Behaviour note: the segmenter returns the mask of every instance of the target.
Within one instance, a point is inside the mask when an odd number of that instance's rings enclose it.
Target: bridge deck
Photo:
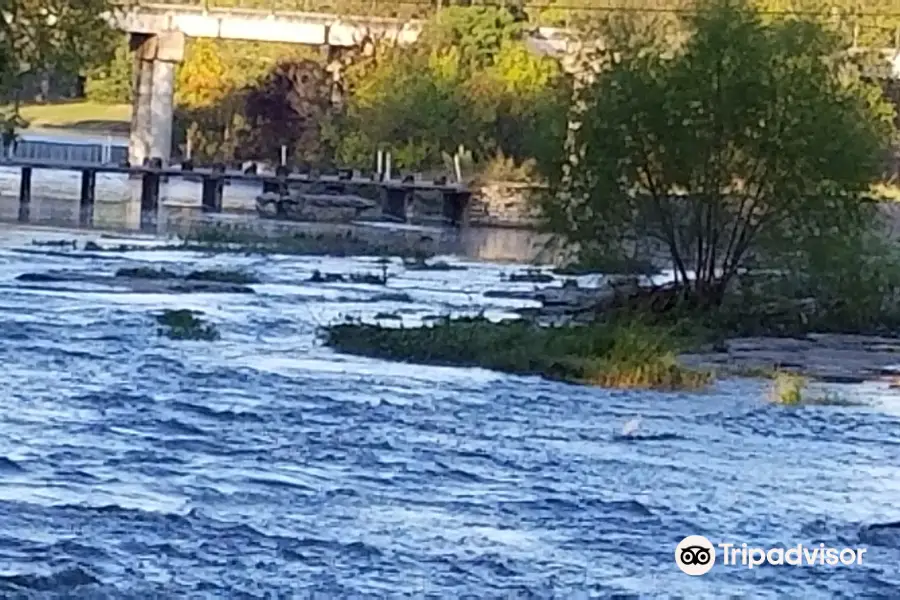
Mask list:
[[[79,172],[90,171],[96,173],[116,173],[134,175],[155,174],[162,177],[195,178],[215,177],[225,181],[256,183],[284,182],[289,185],[293,183],[331,183],[352,186],[372,186],[388,189],[426,191],[432,191],[444,193],[466,193],[470,190],[465,184],[451,183],[437,183],[425,180],[406,181],[397,179],[384,180],[362,177],[342,178],[337,175],[314,175],[302,173],[292,173],[285,177],[274,174],[249,174],[237,171],[218,172],[210,168],[199,168],[192,170],[185,170],[181,168],[157,168],[142,166],[127,166],[89,162],[80,163],[76,162],[45,160],[27,160],[0,160],[0,167],[10,167],[72,171]]]

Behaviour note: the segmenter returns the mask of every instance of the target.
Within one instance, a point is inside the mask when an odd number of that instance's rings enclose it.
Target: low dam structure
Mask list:
[[[339,171],[338,175],[293,174],[286,167],[279,167],[274,175],[227,171],[222,167],[195,170],[187,166],[180,169],[166,168],[158,160],[141,167],[132,166],[60,163],[49,161],[5,161],[0,166],[20,170],[18,194],[18,221],[26,223],[31,221],[32,178],[35,170],[80,172],[79,224],[85,227],[92,226],[98,174],[123,174],[140,183],[134,192],[140,198],[140,229],[149,232],[158,231],[161,184],[172,179],[192,180],[201,182],[201,207],[204,214],[222,213],[224,188],[231,183],[256,187],[270,198],[298,193],[314,195],[319,205],[327,205],[327,196],[334,196],[336,206],[339,199],[351,196],[366,198],[376,203],[382,213],[399,222],[408,222],[416,198],[430,198],[432,211],[428,216],[439,224],[455,227],[462,226],[467,220],[470,193],[466,185],[422,181],[408,176],[401,180],[365,177],[348,170]]]

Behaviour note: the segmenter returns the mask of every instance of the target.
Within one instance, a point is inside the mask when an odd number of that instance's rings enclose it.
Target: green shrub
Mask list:
[[[771,398],[773,402],[780,404],[793,406],[801,404],[804,399],[803,393],[809,381],[806,378],[792,373],[782,372],[778,372],[773,380],[772,387]]]
[[[703,387],[712,379],[709,373],[683,368],[676,360],[677,351],[687,342],[668,330],[631,322],[626,324],[596,323],[589,326],[543,327],[521,321],[492,322],[480,317],[475,318],[441,319],[434,325],[414,328],[390,328],[359,323],[343,323],[328,327],[325,332],[327,343],[339,351],[386,359],[442,365],[476,366],[514,373],[543,375],[549,378],[609,387],[674,389]]]
[[[205,322],[196,315],[202,314],[186,309],[167,309],[155,317],[159,325],[158,334],[176,340],[189,340],[212,341],[219,339],[219,333],[214,325]]]

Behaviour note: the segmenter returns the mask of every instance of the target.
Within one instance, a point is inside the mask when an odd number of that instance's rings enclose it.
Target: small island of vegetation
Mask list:
[[[482,318],[445,319],[428,327],[406,328],[357,322],[334,325],[325,330],[327,344],[341,351],[397,360],[444,365],[480,366],[511,372],[614,387],[697,388],[711,381],[712,373],[680,365],[677,354],[739,335],[802,335],[813,331],[883,333],[900,325],[900,264],[869,191],[883,175],[884,163],[895,138],[894,110],[844,50],[847,41],[821,21],[801,16],[765,17],[748,4],[721,1],[679,20],[683,38],[672,51],[672,37],[657,29],[652,19],[612,15],[588,34],[608,42],[591,54],[596,74],[574,97],[569,119],[580,124],[571,134],[557,169],[544,169],[548,190],[539,205],[545,226],[566,246],[577,249],[579,272],[601,264],[621,264],[634,256],[633,248],[649,243],[661,249],[675,280],[663,288],[638,287],[576,324],[548,327],[538,322],[491,322]],[[789,403],[799,403],[800,385],[780,395]]]

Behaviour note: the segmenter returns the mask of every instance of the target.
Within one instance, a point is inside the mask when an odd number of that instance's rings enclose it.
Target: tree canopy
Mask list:
[[[544,207],[550,228],[579,246],[584,255],[617,255],[646,237],[660,242],[671,257],[676,276],[687,285],[694,300],[716,303],[758,241],[835,234],[835,222],[847,226],[864,216],[862,196],[880,173],[893,130],[891,109],[878,92],[860,81],[842,55],[840,40],[820,24],[799,18],[767,20],[742,1],[718,0],[683,22],[689,37],[674,51],[663,46],[659,36],[615,19],[604,24],[601,33],[608,42],[596,57],[603,66],[579,97],[580,125],[570,141],[577,164]]]
[[[106,61],[111,57],[115,47],[116,35],[106,19],[112,5],[106,0],[0,0],[0,49],[3,59],[0,63],[0,88],[6,95],[15,97],[24,77],[41,73],[59,72],[64,73],[76,73]]]
[[[382,47],[375,56],[353,68],[349,74],[349,98],[345,126],[354,134],[343,138],[337,149],[342,160],[356,164],[370,159],[373,147],[390,147],[399,166],[415,170],[442,164],[442,153],[451,153],[462,145],[472,150],[476,159],[486,160],[500,153],[518,160],[543,157],[542,148],[553,148],[557,156],[565,136],[566,110],[570,97],[568,82],[557,60],[531,52],[523,41],[523,25],[510,10],[493,7],[450,7],[437,14],[425,27],[417,43],[409,47]]]

